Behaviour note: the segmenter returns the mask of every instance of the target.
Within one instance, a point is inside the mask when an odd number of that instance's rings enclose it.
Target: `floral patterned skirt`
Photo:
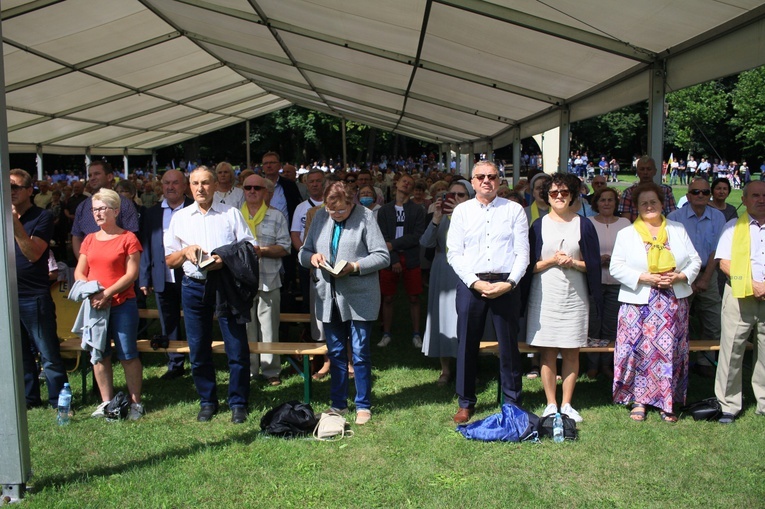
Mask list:
[[[685,403],[688,379],[688,358],[689,306],[687,298],[677,299],[672,288],[666,290],[652,289],[647,305],[622,304],[619,313],[614,365],[613,401],[620,404],[636,403],[653,406],[672,414],[675,407]]]

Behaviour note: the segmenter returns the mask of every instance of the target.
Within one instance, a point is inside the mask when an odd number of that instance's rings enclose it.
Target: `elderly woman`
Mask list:
[[[364,185],[359,188],[358,195],[359,203],[373,212],[375,217],[377,216],[377,212],[382,206],[376,203],[376,198],[377,196],[373,186],[371,185]]]
[[[428,311],[423,341],[422,352],[428,357],[439,357],[441,369],[437,384],[442,387],[450,381],[452,374],[450,359],[457,357],[457,339],[456,290],[459,278],[446,260],[446,241],[453,209],[459,204],[473,197],[474,193],[472,185],[464,180],[459,180],[452,184],[445,200],[439,196],[436,201],[436,206],[430,223],[420,239],[421,246],[428,248],[435,248],[435,254],[431,266],[428,291]]]
[[[577,215],[575,197],[579,193],[580,181],[575,175],[557,173],[547,180],[541,194],[549,205],[549,213],[533,223],[529,231],[530,241],[530,265],[526,275],[532,279],[526,314],[527,320],[527,342],[541,350],[541,376],[547,401],[543,416],[558,413],[556,392],[557,360],[558,352],[562,355],[562,368],[563,390],[560,411],[578,422],[583,420],[571,404],[579,368],[579,348],[586,346],[589,309],[589,293],[599,310],[601,300],[600,287],[600,250],[596,232],[591,222]]]
[[[631,405],[630,419],[641,422],[645,419],[647,405],[659,409],[662,420],[676,423],[674,407],[685,402],[688,376],[688,308],[688,298],[692,293],[691,285],[700,270],[701,261],[682,224],[668,220],[662,214],[664,193],[656,183],[644,183],[635,188],[632,195],[639,214],[634,224],[618,233],[611,259],[610,274],[621,283],[618,301],[622,302],[618,319],[613,390],[614,403]]]
[[[600,320],[595,319],[591,321],[590,336],[601,340],[614,341],[616,337],[616,330],[619,307],[618,297],[619,287],[619,282],[610,275],[609,268],[617,233],[621,230],[631,225],[628,219],[619,217],[615,215],[619,199],[616,189],[601,186],[593,195],[591,204],[592,210],[596,215],[588,217],[594,226],[597,233],[600,249],[601,273],[601,284],[603,299],[603,311]],[[588,354],[588,377],[593,378],[598,374],[599,370],[609,378],[613,376],[613,356],[609,354],[595,354]]]
[[[353,193],[342,183],[334,183],[326,187],[324,194],[324,208],[317,211],[298,256],[302,266],[316,269],[317,298],[315,304],[316,317],[323,323],[330,360],[331,388],[331,410],[344,415],[348,410],[348,364],[346,345],[349,339],[352,345],[356,392],[356,424],[366,424],[371,418],[371,370],[370,339],[372,323],[378,316],[381,298],[378,271],[388,266],[390,259],[384,239],[372,212],[365,207],[353,205]],[[342,260],[347,264],[335,275],[326,268],[335,268]]]
[[[75,280],[98,281],[104,289],[90,297],[91,306],[96,309],[109,309],[109,319],[107,337],[114,341],[116,354],[123,367],[131,403],[129,418],[136,421],[145,413],[141,401],[142,377],[142,366],[137,349],[138,312],[133,282],[138,278],[141,245],[134,234],[117,226],[116,219],[120,212],[120,197],[114,190],[102,189],[92,197],[92,213],[100,230],[85,237],[81,245],[79,258],[75,271]],[[109,342],[100,362],[93,366],[94,374],[100,390],[102,402],[91,416],[103,417],[105,408],[114,396],[113,375],[111,359],[111,347]]]

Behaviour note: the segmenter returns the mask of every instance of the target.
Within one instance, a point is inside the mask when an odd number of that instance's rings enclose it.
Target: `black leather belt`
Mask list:
[[[480,281],[490,282],[507,281],[509,277],[510,273],[477,273],[476,276]]]
[[[206,283],[206,279],[195,278],[190,276],[184,276],[187,278],[192,281],[203,285]]]

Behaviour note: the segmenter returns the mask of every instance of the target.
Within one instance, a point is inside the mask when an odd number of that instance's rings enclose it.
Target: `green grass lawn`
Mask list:
[[[286,371],[283,386],[272,387],[253,382],[249,420],[243,425],[232,425],[227,407],[209,424],[196,423],[197,397],[189,376],[168,382],[159,380],[165,361],[162,354],[144,355],[146,416],[138,422],[109,423],[88,417],[95,405],[81,406],[79,376],[72,376],[77,413],[68,427],[57,427],[53,410],[38,409],[28,412],[33,474],[25,508],[77,507],[282,507],[423,507],[427,508],[520,507],[762,507],[765,499],[765,418],[754,414],[748,371],[745,376],[745,413],[734,425],[726,426],[683,419],[675,426],[661,421],[656,413],[649,413],[645,423],[630,422],[625,409],[610,403],[611,381],[580,379],[573,403],[584,417],[578,442],[508,444],[471,442],[456,433],[451,418],[457,407],[453,384],[443,388],[436,386],[437,360],[424,358],[411,344],[408,314],[403,308],[394,327],[394,342],[385,350],[373,346],[373,420],[368,426],[353,426],[356,436],[335,443],[270,438],[260,434],[259,417],[278,403],[302,397],[302,380]],[[477,418],[496,412],[498,359],[482,357]],[[540,381],[524,381],[525,407],[540,413],[546,404]],[[713,395],[713,380],[690,377],[689,401]],[[328,406],[329,379],[314,384],[314,409],[319,412]],[[225,396],[227,379],[224,359],[218,358],[219,395]],[[124,384],[121,368],[114,370],[117,384]],[[379,341],[380,331],[376,326],[373,343]]]

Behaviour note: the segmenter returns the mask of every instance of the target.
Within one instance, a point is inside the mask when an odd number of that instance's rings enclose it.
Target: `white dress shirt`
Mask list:
[[[493,201],[486,205],[481,204],[477,199],[472,199],[459,205],[454,209],[447,238],[447,260],[461,280],[469,287],[478,280],[477,273],[509,273],[509,278],[518,283],[526,271],[529,263],[528,221],[524,210],[519,204],[497,196]]]
[[[165,257],[190,245],[198,245],[209,254],[218,247],[231,244],[242,240],[257,244],[239,210],[223,203],[214,201],[206,214],[202,213],[197,203],[192,204],[173,214],[169,227],[164,236]],[[187,259],[183,264],[184,275],[198,279],[206,279],[206,272],[201,270]]]

